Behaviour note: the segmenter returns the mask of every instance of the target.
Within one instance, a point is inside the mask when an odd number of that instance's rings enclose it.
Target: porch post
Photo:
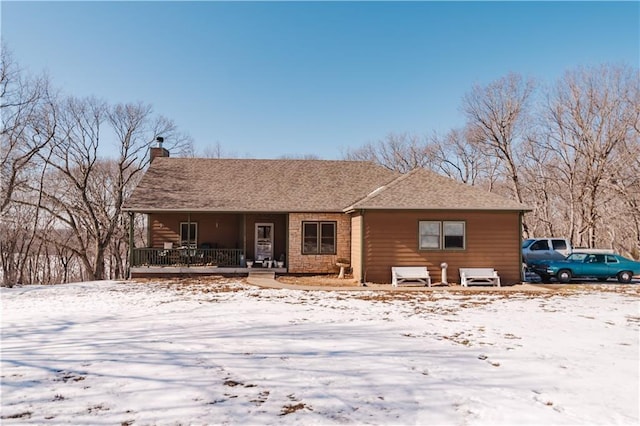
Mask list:
[[[242,213],[242,244],[243,254],[245,259],[245,263],[246,263],[247,257],[247,248],[246,244],[247,244],[246,223],[246,213]]]
[[[187,225],[187,236],[186,255],[187,267],[191,266],[190,265],[190,252],[191,254],[190,248],[191,250],[190,243],[191,238],[190,231],[190,227],[191,221],[190,212],[188,212]]]
[[[288,272],[288,265],[290,253],[290,240],[289,219],[290,215],[288,212],[285,217],[285,230],[286,234],[285,241],[285,254],[286,252],[285,261],[285,267]]]
[[[134,238],[134,224],[135,212],[128,212],[129,220],[129,263],[128,267],[127,276],[130,278],[131,275],[130,272],[134,264],[134,251],[135,247]]]

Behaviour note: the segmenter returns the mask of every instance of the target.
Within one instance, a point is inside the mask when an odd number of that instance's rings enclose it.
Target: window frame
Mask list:
[[[466,220],[418,220],[418,249],[421,251],[462,251],[466,250],[467,237],[466,236]],[[446,234],[446,226],[453,224],[462,224],[462,236],[458,235]],[[422,229],[423,225],[428,223],[438,225],[438,234],[423,234]],[[422,245],[423,236],[437,237],[438,247],[426,247]],[[457,246],[451,248],[447,242],[447,237],[462,237],[462,247]]]
[[[179,232],[180,242],[181,246],[192,245],[197,246],[198,226],[198,222],[180,222],[180,228]],[[187,228],[187,235],[183,235],[183,227],[188,227],[193,225],[194,235],[191,235],[189,228]]]
[[[306,220],[302,222],[301,249],[301,255],[337,255],[337,221],[323,220]],[[316,232],[315,237],[315,249],[310,251],[306,249],[307,244],[306,229],[306,225],[315,225]],[[332,252],[323,252],[323,242],[328,238],[332,239]],[[332,225],[332,235],[328,236],[323,233],[323,225]]]

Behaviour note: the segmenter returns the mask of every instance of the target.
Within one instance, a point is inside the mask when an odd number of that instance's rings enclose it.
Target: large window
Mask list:
[[[336,254],[336,222],[315,222],[306,221],[302,223],[303,231],[303,237],[302,241],[303,245],[302,250],[302,254]]]
[[[181,222],[180,225],[180,236],[181,246],[193,245],[197,245],[197,223],[193,222]]]
[[[419,221],[419,248],[426,250],[437,250],[441,249],[450,250],[458,250],[465,249],[465,222],[461,221]]]

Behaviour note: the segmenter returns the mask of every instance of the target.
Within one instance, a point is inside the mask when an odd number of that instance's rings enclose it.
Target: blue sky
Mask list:
[[[341,158],[343,151],[382,139],[393,131],[421,134],[442,133],[465,124],[459,109],[462,97],[475,84],[486,84],[514,71],[547,84],[554,83],[567,69],[604,63],[640,64],[640,2],[20,2],[2,1],[2,38],[21,66],[36,74],[46,70],[56,87],[73,96],[97,96],[111,102],[143,102],[152,104],[155,112],[173,119],[181,129],[193,137],[197,151],[219,142],[226,153],[239,157],[272,158],[313,154],[326,159]]]

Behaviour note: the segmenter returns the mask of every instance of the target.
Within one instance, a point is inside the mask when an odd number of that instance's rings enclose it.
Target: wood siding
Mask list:
[[[163,242],[173,242],[175,247],[180,245],[180,223],[185,222],[197,223],[197,245],[208,244],[213,248],[242,248],[241,222],[242,216],[234,214],[218,214],[196,213],[189,214],[185,213],[164,213],[162,214],[149,214],[150,232],[150,237],[149,246],[159,248],[163,247]]]
[[[520,236],[520,227],[519,212],[438,211],[366,211],[364,218],[364,279],[369,282],[380,283],[391,283],[391,266],[427,266],[434,282],[441,282],[441,263],[446,262],[448,266],[448,282],[460,282],[458,269],[464,267],[491,267],[497,270],[504,285],[521,281]],[[464,221],[466,225],[466,246],[464,250],[418,250],[419,224],[420,220],[437,220]]]

